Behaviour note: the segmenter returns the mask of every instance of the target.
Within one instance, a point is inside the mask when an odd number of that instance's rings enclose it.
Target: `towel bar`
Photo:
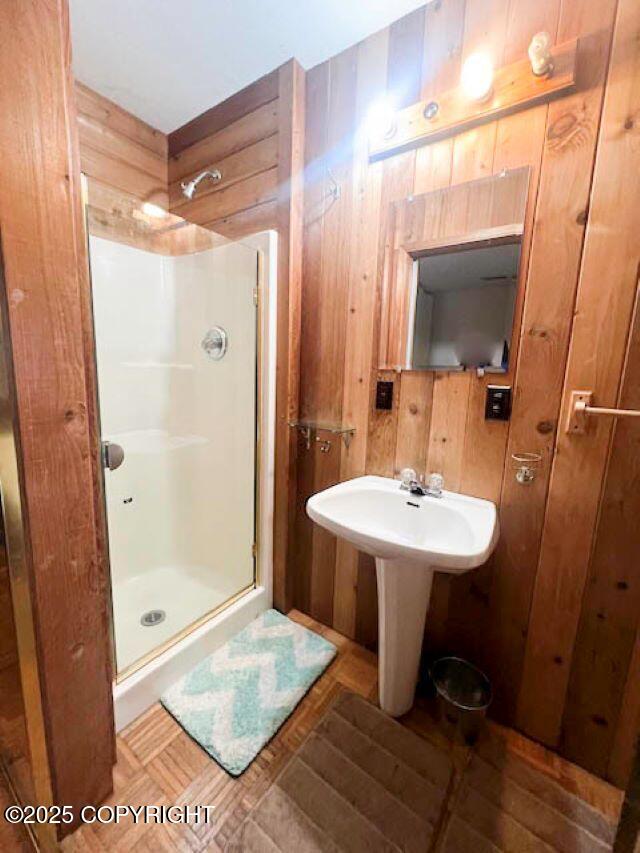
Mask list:
[[[566,431],[572,434],[585,434],[587,426],[587,417],[592,416],[631,417],[640,417],[640,410],[634,410],[592,406],[593,391],[572,391],[571,396]]]

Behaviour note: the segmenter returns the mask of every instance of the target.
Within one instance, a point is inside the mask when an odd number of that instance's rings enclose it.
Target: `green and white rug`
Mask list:
[[[268,610],[167,690],[160,701],[191,737],[227,771],[235,777],[241,774],[280,727],[336,655],[336,647],[325,639],[291,620],[275,610]]]

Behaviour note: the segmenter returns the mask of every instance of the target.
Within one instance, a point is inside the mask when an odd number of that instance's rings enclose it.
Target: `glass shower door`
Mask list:
[[[104,480],[109,540],[117,670],[119,676],[189,630],[195,624],[255,584],[257,333],[257,252],[239,243],[220,243],[220,238],[170,215],[149,223],[142,210],[131,209],[127,231],[108,226],[89,196],[88,220],[100,415],[105,462]]]

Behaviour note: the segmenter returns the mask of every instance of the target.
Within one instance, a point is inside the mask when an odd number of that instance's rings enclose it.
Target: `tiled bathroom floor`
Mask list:
[[[158,704],[132,724],[117,738],[118,760],[114,775],[115,791],[108,803],[134,805],[214,805],[213,822],[197,826],[113,824],[85,826],[63,842],[63,851],[190,851],[220,851],[226,844],[340,692],[347,689],[374,700],[376,695],[377,661],[375,655],[297,612],[289,615],[332,640],[340,648],[337,659],[308,694],[285,725],[240,778],[233,779],[208,757]],[[440,853],[495,853],[499,851],[561,851],[587,853],[611,849],[622,793],[515,733],[491,724],[475,750],[452,746],[433,721],[426,708],[419,704],[402,722],[451,756],[456,770],[444,806],[433,848]]]

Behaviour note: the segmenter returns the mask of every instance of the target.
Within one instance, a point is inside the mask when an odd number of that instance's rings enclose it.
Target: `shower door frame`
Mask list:
[[[275,366],[272,362],[272,337],[275,333],[270,302],[275,286],[265,268],[265,254],[263,250],[247,244],[246,239],[229,240],[227,244],[240,244],[254,251],[257,257],[255,286],[254,290],[256,347],[255,369],[254,478],[254,529],[252,550],[253,566],[253,582],[201,616],[122,670],[118,671],[111,562],[109,544],[105,470],[102,457],[102,431],[94,313],[93,308],[93,284],[91,272],[90,233],[88,214],[90,177],[81,172],[82,220],[88,260],[87,281],[88,293],[87,306],[89,346],[92,358],[96,442],[95,451],[98,466],[103,552],[109,582],[107,592],[110,621],[109,626],[114,685],[120,685],[151,662],[250,593],[262,587],[266,589],[268,601],[272,599],[272,571],[264,571],[261,538],[261,521],[264,513],[265,487],[272,489],[273,483],[263,482],[263,452],[268,452],[272,457],[275,449],[273,440],[264,441],[263,433],[268,433],[269,401],[265,396],[264,368],[275,374]],[[267,517],[273,513],[273,499],[270,504],[271,512],[266,513]],[[277,247],[270,246],[270,251],[277,255]]]

